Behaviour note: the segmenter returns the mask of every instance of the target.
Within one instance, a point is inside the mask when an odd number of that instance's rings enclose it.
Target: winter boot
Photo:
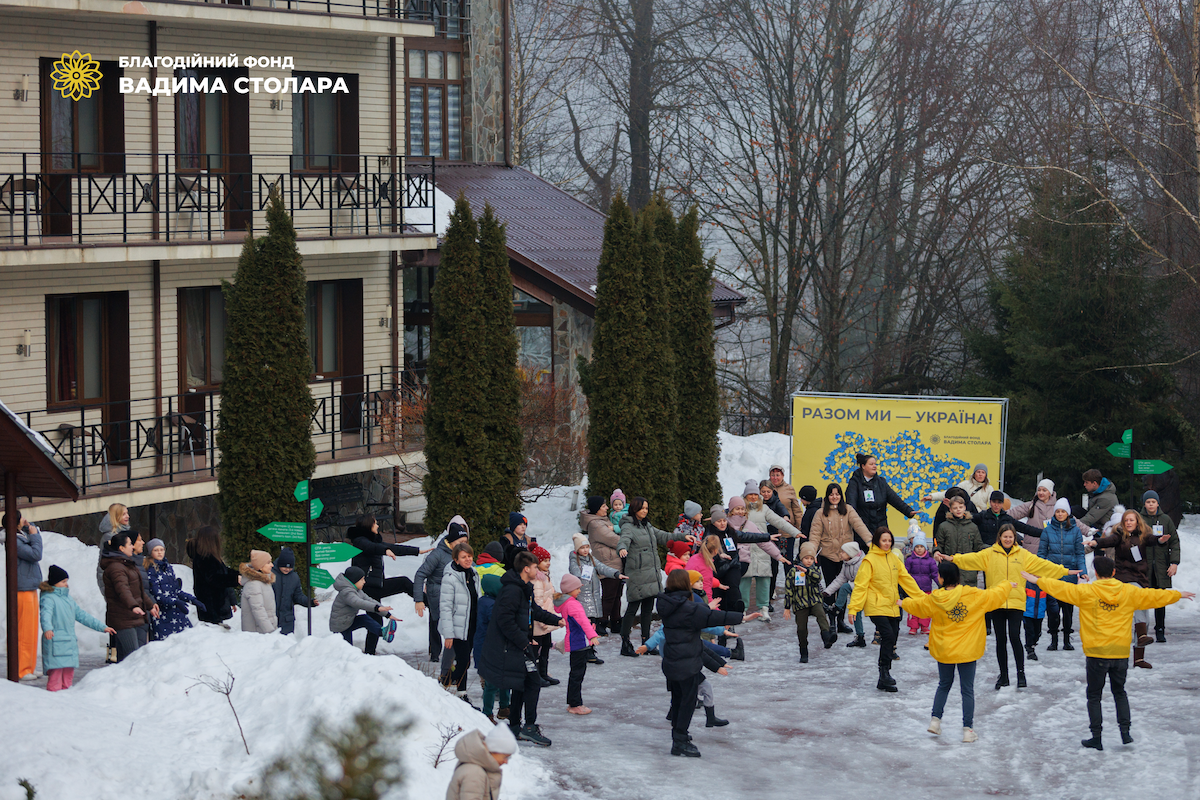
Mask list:
[[[894,679],[891,678],[887,667],[879,667],[879,679],[877,683],[877,689],[889,693],[895,693],[898,691]]]
[[[636,657],[639,655],[634,647],[628,637],[623,637],[620,653],[621,656]]]
[[[730,657],[732,660],[745,661],[745,653],[743,640],[739,637],[735,646],[732,650]]]
[[[851,648],[860,647],[864,648],[867,646],[864,635],[856,635],[852,641],[846,645]]]
[[[600,658],[596,653],[594,648],[592,648],[587,660],[589,664],[602,665],[604,662],[604,660]]]
[[[799,660],[801,664],[805,664],[809,662],[809,656],[807,643],[806,641],[799,644],[800,658]]]
[[[849,634],[854,632],[854,629],[850,626],[846,624],[846,612],[845,608],[838,608],[836,615],[836,632],[839,634]]]
[[[1027,682],[1025,674],[1023,670],[1017,670],[1017,688],[1027,688]]]
[[[1027,661],[1038,661],[1038,658],[1036,654],[1035,646],[1032,644],[1027,644],[1025,647]]]
[[[1165,643],[1166,641],[1164,628],[1155,628],[1155,641],[1158,643]]]
[[[1065,651],[1073,651],[1076,649],[1070,640],[1070,636],[1073,631],[1064,629],[1063,634],[1063,644],[1062,649]]]
[[[540,726],[535,724],[522,726],[516,739],[523,741],[527,741],[535,745],[543,747],[548,747],[552,744],[551,740],[543,735],[540,730]]]
[[[1010,685],[1010,681],[1007,674],[1001,674],[997,679],[995,683],[995,688],[998,692],[1002,687],[1006,687]]]
[[[879,645],[881,642],[881,636],[878,630],[876,628],[873,638],[871,642],[872,645]]]
[[[654,656],[660,655],[658,648],[654,648],[652,649],[648,649],[647,654],[650,655],[656,655]],[[646,646],[648,639],[644,638],[642,640],[642,645]]]
[[[1134,741],[1131,735],[1129,727],[1120,727],[1120,733],[1121,739],[1123,744],[1130,744]]]
[[[729,725],[729,720],[718,718],[715,712],[715,706],[709,706],[705,708],[707,720],[706,723],[706,727],[721,727]]]
[[[941,719],[936,717],[931,717],[931,721],[927,731],[935,735],[940,735],[941,731]]]
[[[1058,644],[1058,634],[1057,630],[1049,632],[1050,643],[1047,648],[1047,651],[1056,651],[1059,649]]]
[[[1086,739],[1081,741],[1082,746],[1100,751],[1102,751],[1103,747],[1100,734],[1096,732],[1090,739]]]
[[[1136,645],[1143,648],[1153,643],[1155,639],[1147,634],[1148,627],[1146,623],[1135,623],[1135,633],[1137,637]]]
[[[1144,647],[1134,647],[1134,666],[1139,668],[1148,669],[1152,669],[1152,665],[1144,659]]]
[[[837,641],[837,633],[832,630],[827,631],[822,631],[821,635],[825,649],[829,649]]]
[[[606,637],[608,633],[606,626],[604,622],[599,622],[595,625],[596,635],[602,637]]]
[[[1062,616],[1061,609],[1057,606],[1047,611],[1047,620],[1048,630],[1051,642],[1047,649],[1049,651],[1058,651],[1058,635],[1062,621]],[[1065,633],[1067,626],[1062,626]]]
[[[507,720],[510,713],[510,709],[506,706],[502,706],[497,710],[496,718],[500,720]]]
[[[671,755],[676,756],[681,756],[693,758],[701,758],[701,753],[688,738],[677,738],[673,735]]]

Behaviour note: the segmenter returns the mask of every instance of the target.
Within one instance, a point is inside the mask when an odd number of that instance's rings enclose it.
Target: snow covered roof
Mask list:
[[[33,497],[66,497],[74,500],[78,498],[78,487],[55,459],[53,447],[43,436],[30,428],[2,402],[0,402],[0,477],[5,480],[9,473],[16,473],[18,495]]]

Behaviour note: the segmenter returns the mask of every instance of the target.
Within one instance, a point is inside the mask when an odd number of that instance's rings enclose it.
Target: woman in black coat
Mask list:
[[[198,530],[195,538],[187,541],[185,551],[192,562],[193,576],[193,594],[203,605],[203,610],[198,609],[197,613],[199,621],[222,625],[231,618],[236,608],[236,588],[239,584],[239,573],[223,563],[220,537],[215,527],[205,526]]]
[[[374,515],[364,515],[357,518],[356,525],[347,529],[346,539],[362,552],[352,558],[352,565],[361,568],[366,576],[363,591],[372,598],[378,601],[397,594],[413,595],[413,583],[411,579],[401,576],[389,578],[385,576],[384,556],[415,556],[429,551],[402,544],[385,544],[378,529],[378,523]],[[371,655],[375,654],[379,636],[368,631],[363,652]],[[368,613],[368,615],[382,625],[382,616]]]
[[[657,597],[657,609],[662,621],[665,640],[662,649],[662,668],[671,696],[671,707],[668,717],[672,722],[672,755],[700,757],[700,752],[690,741],[688,730],[696,705],[705,653],[700,637],[701,631],[708,627],[740,624],[744,619],[742,613],[717,610],[696,602],[693,597],[691,583],[687,570],[677,568],[668,575],[665,591]],[[745,619],[752,619],[758,616],[757,612]]]
[[[873,534],[881,527],[887,527],[887,509],[889,505],[901,512],[907,519],[916,516],[916,511],[906,504],[879,473],[877,460],[874,456],[860,453],[855,455],[858,467],[848,480],[845,495],[846,503],[855,509],[868,529]]]

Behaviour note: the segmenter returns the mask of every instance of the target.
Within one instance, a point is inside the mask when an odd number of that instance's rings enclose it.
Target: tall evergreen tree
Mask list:
[[[486,514],[481,510],[472,529],[472,541],[479,546],[499,537],[506,527],[508,512],[519,509],[525,453],[523,435],[519,425],[521,385],[517,369],[518,345],[513,312],[513,293],[504,225],[497,219],[491,206],[487,204],[479,222],[480,282],[476,295],[484,317],[485,332],[479,340],[476,364],[488,403],[484,431],[488,446],[487,461],[489,492]]]
[[[681,498],[695,500],[704,508],[721,501],[721,492],[717,477],[720,447],[717,434],[720,423],[720,405],[715,356],[715,337],[712,313],[712,263],[705,260],[698,234],[698,210],[694,207],[678,221],[674,243],[667,246],[669,257],[664,264],[673,267],[667,278],[672,298],[672,327],[676,370],[675,384],[679,408],[676,442],[679,460],[679,485]]]
[[[491,492],[496,482],[490,477],[486,425],[489,413],[485,382],[481,378],[477,351],[487,331],[483,305],[477,299],[481,284],[480,255],[477,226],[466,198],[460,192],[441,250],[441,261],[431,294],[433,308],[430,356],[428,362],[429,400],[426,412],[424,453],[428,472],[423,481],[427,503],[426,528],[435,534],[443,529],[454,515],[461,514],[473,531],[480,522],[493,518]]]
[[[267,213],[268,231],[264,238],[246,238],[233,283],[221,282],[228,316],[220,422],[216,442],[221,454],[218,481],[226,557],[235,562],[247,560],[251,549],[264,549],[270,543],[255,531],[273,521],[306,521],[306,506],[296,502],[292,493],[298,481],[311,477],[316,461],[310,430],[314,402],[308,383],[312,370],[305,317],[306,279],[291,220],[278,194],[273,191]],[[307,560],[307,553],[298,552],[298,558]]]
[[[649,440],[656,432],[649,427],[643,379],[646,354],[653,346],[646,327],[645,295],[633,213],[619,193],[610,206],[597,276],[597,299],[591,362],[580,360],[581,386],[589,403],[588,454],[588,494],[608,496],[615,488],[622,488],[629,497],[647,492],[656,476],[650,468]]]

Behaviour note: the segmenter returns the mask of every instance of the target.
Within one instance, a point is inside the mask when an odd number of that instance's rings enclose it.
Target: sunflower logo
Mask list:
[[[100,80],[103,76],[99,69],[99,62],[93,60],[90,53],[82,54],[76,50],[69,54],[63,53],[61,59],[53,63],[54,69],[51,74],[54,89],[59,91],[65,99],[78,100],[88,98],[100,88]]]
[[[962,603],[960,602],[947,612],[947,616],[954,622],[962,622],[968,616],[968,608]]]

